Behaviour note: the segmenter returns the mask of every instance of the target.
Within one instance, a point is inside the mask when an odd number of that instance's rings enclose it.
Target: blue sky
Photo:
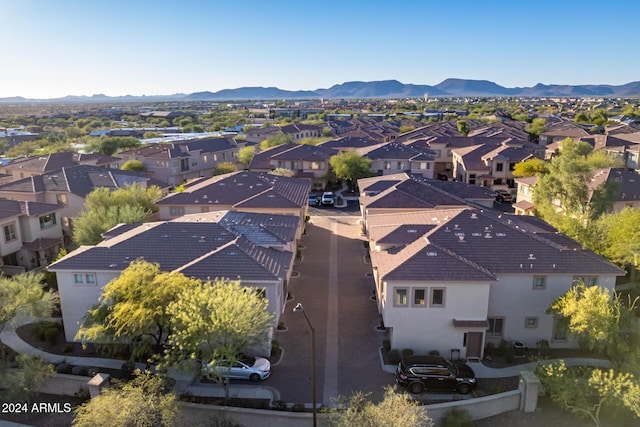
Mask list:
[[[325,1],[251,0],[240,1],[200,0],[167,1],[163,0],[0,0],[0,97],[52,98],[68,95],[152,95],[209,91],[248,86],[272,86],[289,90],[312,90],[350,81],[398,80],[405,83],[434,85],[450,77],[493,81],[505,87],[530,86],[537,84],[621,84],[640,80],[640,56],[637,45],[640,33],[640,3],[635,0],[602,2],[589,0],[578,2],[554,1],[408,0],[396,2],[372,0]]]

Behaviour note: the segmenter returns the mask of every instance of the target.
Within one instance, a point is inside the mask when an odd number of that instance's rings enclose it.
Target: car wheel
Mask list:
[[[457,389],[458,392],[462,394],[467,394],[471,391],[471,387],[467,384],[460,384]]]
[[[255,373],[252,373],[249,378],[251,381],[256,382],[260,380],[260,378],[259,374]]]
[[[419,394],[423,392],[424,390],[424,386],[421,382],[417,381],[416,381],[409,384],[409,391],[414,394]]]

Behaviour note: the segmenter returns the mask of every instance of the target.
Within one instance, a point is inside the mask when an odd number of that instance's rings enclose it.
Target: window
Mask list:
[[[56,197],[57,204],[65,206],[67,205],[67,195],[65,194],[57,194]]]
[[[4,237],[6,242],[9,242],[17,239],[15,224],[10,224],[6,225],[3,227],[4,231]]]
[[[414,288],[413,291],[413,303],[412,301],[413,306],[426,306],[426,289],[424,288]]]
[[[553,335],[552,341],[566,341],[567,337],[568,328],[569,322],[569,318],[560,318],[556,317],[554,322]]]
[[[469,182],[467,183],[471,184],[475,184],[476,182],[476,174],[469,174]]]
[[[431,293],[430,306],[434,307],[435,306],[444,306],[445,294],[445,289],[443,288],[431,288]]]
[[[520,192],[524,195],[528,195],[529,193],[529,186],[525,185],[522,185],[520,188]]]
[[[488,318],[489,326],[487,330],[487,336],[502,336],[503,334],[504,318],[500,318],[496,317],[497,318]]]
[[[502,172],[503,170],[503,168],[504,164],[500,162],[501,163],[496,163],[496,171],[498,172]]]
[[[525,328],[537,328],[538,326],[538,318],[536,317],[526,317],[525,320]]]
[[[170,207],[170,215],[173,216],[179,216],[184,215],[184,207],[179,207],[174,206]]]
[[[74,274],[74,283],[77,284],[82,284],[83,282],[83,275],[81,274]]]
[[[384,169],[388,170],[391,169],[391,163],[387,161],[385,161],[384,164]]]
[[[51,213],[40,217],[39,220],[40,224],[40,228],[43,229],[51,227],[55,225],[56,223],[56,218],[55,213]]]
[[[209,207],[201,207],[201,213],[204,213],[209,212]]]
[[[278,168],[282,169],[286,169],[287,163],[288,162],[282,161],[278,161]]]
[[[322,163],[323,162],[312,161],[309,164],[310,169],[315,170],[325,169]]]
[[[509,164],[509,171],[513,171],[515,168],[516,163],[512,162],[510,163]]]
[[[597,285],[597,277],[595,276],[574,276],[573,281],[574,285],[579,283],[580,282],[584,283],[584,285],[588,287]]]
[[[397,169],[400,170],[404,170],[405,166],[404,168],[404,162],[398,161],[397,164]]]
[[[546,288],[546,277],[544,276],[534,276],[533,283],[533,289],[537,289],[541,290]]]
[[[85,277],[86,284],[90,285],[94,285],[96,281],[95,280],[95,275],[93,274],[86,274]]]
[[[407,289],[405,288],[395,288],[394,293],[394,306],[407,306]]]

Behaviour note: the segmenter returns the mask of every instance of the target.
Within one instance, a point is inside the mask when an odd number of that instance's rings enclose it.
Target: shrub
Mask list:
[[[291,410],[293,412],[305,412],[306,409],[304,404],[302,403],[296,403],[292,405]]]
[[[70,343],[66,343],[62,346],[61,351],[64,353],[69,353],[73,351],[73,345]]]
[[[434,356],[440,356],[440,354],[438,350],[431,350],[429,353],[429,355]]]
[[[282,400],[278,400],[274,401],[272,408],[276,410],[282,411],[286,411],[287,409],[287,405],[286,401]]]
[[[305,223],[309,222],[311,217],[310,218],[310,214],[306,214],[305,217]]]
[[[283,321],[279,321],[277,328],[278,330],[282,330],[286,329],[286,327]]]
[[[414,352],[412,349],[403,349],[402,352],[402,357],[411,356],[415,353]]]
[[[382,346],[385,351],[389,351],[391,348],[391,344],[389,339],[384,339],[382,342]]]
[[[302,253],[300,249],[297,249],[296,252],[296,260],[300,260],[302,257]]]
[[[396,365],[400,363],[401,359],[399,350],[395,349],[391,349],[388,354],[388,358],[389,364]]]
[[[59,328],[59,324],[55,322],[46,321],[42,321],[37,323],[35,328],[36,334],[37,334],[40,341],[44,341],[47,340],[47,330],[54,328],[57,330]]]
[[[503,358],[506,354],[507,349],[511,348],[510,347],[507,341],[503,339],[502,339],[499,344],[498,346],[498,350],[497,352],[499,356],[503,356]]]
[[[472,418],[470,414],[467,410],[459,408],[454,408],[447,412],[440,425],[443,427],[462,427],[472,421]]]
[[[549,356],[550,348],[549,341],[545,339],[541,340],[536,343],[537,350],[540,357],[547,357]]]
[[[55,345],[57,343],[58,335],[58,331],[59,333],[57,326],[51,326],[45,330],[45,335],[44,333],[47,342],[51,345]]]
[[[485,356],[493,356],[495,352],[495,344],[494,344],[491,342],[487,342],[485,348]]]

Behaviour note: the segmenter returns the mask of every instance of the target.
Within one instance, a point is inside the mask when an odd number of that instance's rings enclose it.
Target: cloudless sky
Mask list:
[[[585,1],[459,0],[455,1],[417,0],[391,1],[375,0],[181,0],[0,0],[0,97],[54,98],[69,95],[161,95],[260,86],[292,90],[316,90],[349,81],[370,81],[394,79],[404,83],[435,85],[447,78],[489,80],[506,87],[532,86],[536,84],[622,84],[640,80],[640,4],[637,0]]]

